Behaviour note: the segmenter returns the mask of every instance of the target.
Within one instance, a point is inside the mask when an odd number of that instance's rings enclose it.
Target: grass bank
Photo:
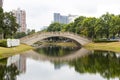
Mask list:
[[[120,52],[120,42],[112,42],[108,43],[90,43],[86,45],[84,45],[85,48],[91,50],[105,50],[109,51]]]
[[[16,54],[21,53],[28,50],[32,49],[32,47],[24,44],[22,44],[19,46],[10,48],[0,47],[0,59],[3,58],[11,56]]]

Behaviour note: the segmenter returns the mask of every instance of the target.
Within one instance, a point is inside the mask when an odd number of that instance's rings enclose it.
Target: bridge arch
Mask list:
[[[31,45],[38,41],[51,37],[63,37],[71,39],[77,42],[82,45],[84,45],[92,41],[84,37],[82,37],[73,33],[67,32],[40,32],[42,33],[38,32],[40,33],[35,33],[35,34],[24,37],[20,39],[21,43],[25,43],[26,44]]]

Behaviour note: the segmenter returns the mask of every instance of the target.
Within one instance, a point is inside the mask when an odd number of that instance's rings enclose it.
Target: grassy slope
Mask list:
[[[117,52],[120,52],[120,42],[113,42],[109,43],[90,43],[86,45],[84,45],[84,47],[90,50],[105,50]]]
[[[0,58],[4,58],[12,55],[26,51],[32,49],[32,47],[27,45],[21,44],[20,46],[9,48],[0,47]]]

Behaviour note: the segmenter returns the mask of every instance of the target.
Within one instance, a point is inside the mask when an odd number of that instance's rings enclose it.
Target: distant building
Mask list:
[[[27,30],[26,29],[26,14],[25,10],[20,10],[20,8],[16,9],[18,10],[14,10],[12,11],[14,15],[16,18],[17,23],[21,26],[20,27],[18,30],[18,32],[25,32],[25,34]]]
[[[0,7],[4,6],[3,5],[3,0],[0,0]]]
[[[68,24],[68,16],[59,15],[61,14],[59,13],[54,13],[54,22],[63,23],[64,24]]]
[[[59,13],[54,13],[54,22],[63,23],[63,24],[67,24],[74,21],[74,19],[78,17],[77,15],[72,15],[64,16]]]
[[[74,22],[74,20],[78,17],[80,16],[77,15],[68,15],[68,23]]]

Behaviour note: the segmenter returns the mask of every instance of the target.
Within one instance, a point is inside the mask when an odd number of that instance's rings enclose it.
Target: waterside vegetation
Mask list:
[[[32,47],[24,44],[21,44],[20,46],[9,48],[4,47],[0,47],[0,59],[3,58],[11,56],[16,54],[21,53],[28,50],[33,49]]]

